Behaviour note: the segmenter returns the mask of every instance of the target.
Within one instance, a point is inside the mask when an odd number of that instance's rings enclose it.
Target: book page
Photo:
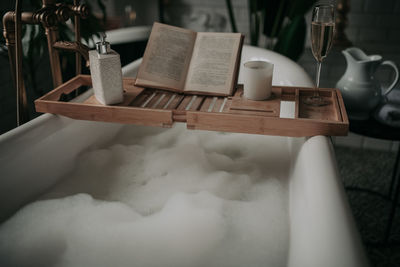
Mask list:
[[[194,47],[192,59],[184,89],[183,91],[224,95],[229,95],[232,93],[237,73],[237,62],[240,55],[241,43],[241,33],[198,33]]]
[[[195,32],[188,30],[159,23],[154,23],[143,60],[139,69],[136,82],[137,85],[141,86],[175,90],[182,91],[183,89],[194,45],[196,34]]]

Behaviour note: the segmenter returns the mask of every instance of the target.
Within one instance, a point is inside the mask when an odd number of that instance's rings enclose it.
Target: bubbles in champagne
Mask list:
[[[311,33],[312,51],[314,56],[317,61],[321,62],[327,55],[332,45],[333,36],[334,28],[334,23],[332,22],[327,23],[325,22],[312,22]]]

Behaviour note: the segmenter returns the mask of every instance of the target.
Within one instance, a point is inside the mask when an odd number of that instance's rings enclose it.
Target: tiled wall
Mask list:
[[[169,23],[180,26],[190,28],[197,31],[212,31],[216,30],[221,31],[231,31],[231,26],[229,22],[228,14],[226,6],[226,1],[204,0],[173,0],[168,2],[165,9],[165,16],[167,23]],[[246,36],[246,42],[248,42],[249,38],[247,38],[249,26],[247,0],[232,0],[234,14],[237,24],[238,31],[244,33]]]

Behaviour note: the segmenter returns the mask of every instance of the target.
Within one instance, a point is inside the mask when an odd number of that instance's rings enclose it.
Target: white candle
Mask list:
[[[274,64],[266,61],[252,60],[244,63],[243,75],[244,83],[244,97],[251,100],[264,100],[270,98],[272,90],[272,82]]]

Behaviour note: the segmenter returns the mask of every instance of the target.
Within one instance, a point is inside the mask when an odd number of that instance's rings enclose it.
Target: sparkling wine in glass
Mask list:
[[[322,61],[327,55],[332,45],[335,22],[335,18],[334,15],[335,9],[333,5],[318,5],[313,8],[311,31],[311,38],[312,52],[317,62],[316,85],[314,89],[313,95],[306,98],[304,102],[309,105],[316,106],[323,106],[329,103],[320,96],[319,89],[320,76]]]

